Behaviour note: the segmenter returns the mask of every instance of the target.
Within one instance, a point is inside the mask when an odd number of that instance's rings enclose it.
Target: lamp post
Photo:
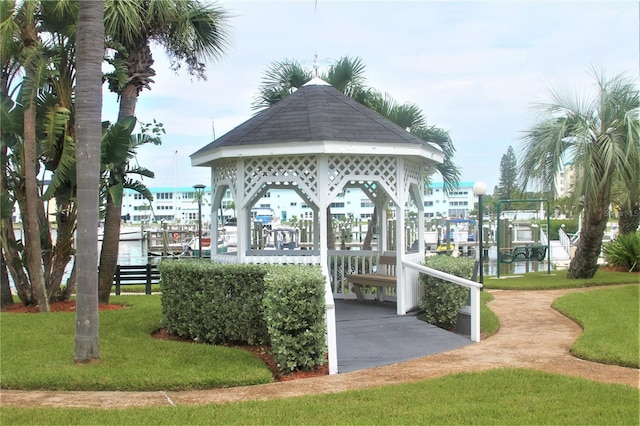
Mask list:
[[[202,218],[201,214],[202,202],[205,186],[206,185],[198,184],[193,186],[195,193],[196,198],[198,202],[198,257],[201,258],[202,256]]]
[[[487,185],[483,182],[479,181],[474,184],[472,189],[474,194],[478,196],[478,216],[479,224],[478,228],[479,238],[478,244],[479,256],[479,276],[478,274],[479,283],[483,284],[483,219],[483,208],[482,199],[487,190]]]

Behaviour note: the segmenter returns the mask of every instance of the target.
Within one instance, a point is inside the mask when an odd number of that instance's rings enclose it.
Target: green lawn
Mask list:
[[[488,337],[494,334],[498,331],[500,327],[500,323],[498,318],[496,314],[487,306],[487,303],[494,299],[494,297],[491,293],[482,291],[481,294],[480,318],[481,338],[483,339]]]
[[[159,390],[200,389],[269,383],[273,381],[271,372],[259,358],[243,350],[219,346],[192,344],[155,339],[150,334],[161,326],[160,296],[120,296],[111,298],[111,303],[126,304],[128,308],[100,313],[100,344],[101,362],[75,366],[73,362],[75,313],[24,314],[0,313],[0,353],[2,361],[0,372],[0,386],[5,389],[122,390]]]
[[[640,401],[638,389],[629,386],[605,384],[558,375],[520,369],[502,369],[487,372],[462,374],[415,383],[322,395],[258,402],[246,402],[218,405],[163,407],[112,410],[92,409],[14,408],[0,406],[0,421],[6,424],[299,424],[638,424]],[[128,308],[100,313],[100,340],[102,361],[91,365],[73,365],[74,313],[28,314],[0,313],[0,354],[2,361],[0,372],[0,386],[5,389],[132,390],[165,390],[202,389],[272,382],[271,373],[258,358],[244,351],[230,348],[156,340],[149,335],[161,325],[160,296],[121,296],[112,298],[113,303],[127,304]],[[584,326],[585,334],[572,349],[582,357],[618,364],[638,366],[638,285],[627,285],[574,294],[558,299],[554,306]],[[492,294],[482,292],[482,334],[491,334],[499,328],[499,321],[485,306]],[[554,286],[572,287],[577,283],[562,276],[551,280]],[[517,279],[528,288],[535,286],[536,275]],[[596,278],[600,284],[613,284],[611,276],[607,273]],[[612,273],[620,284],[632,274]],[[549,277],[537,277],[539,287],[549,283]]]
[[[554,301],[552,306],[578,323],[583,327],[584,331],[571,348],[572,353],[580,358],[605,363],[640,368],[639,329],[639,285],[634,285],[620,287],[599,289],[584,293],[569,294]]]
[[[92,425],[109,425],[134,424],[138,425],[263,424],[267,425],[302,424],[410,425],[415,424],[528,424],[625,425],[638,424],[638,390],[628,386],[597,383],[582,379],[521,369],[502,369],[479,373],[465,373],[427,381],[326,395],[317,395],[266,401],[254,401],[213,405],[160,407],[108,410],[96,409],[0,408],[3,424]]]
[[[570,288],[576,288],[622,284],[636,284],[640,283],[640,277],[636,274],[603,270],[598,270],[593,279],[568,279],[566,276],[566,271],[558,270],[560,271],[551,271],[551,275],[544,272],[533,272],[521,274],[502,275],[498,278],[494,276],[485,276],[483,281],[485,289],[522,290],[544,290]]]

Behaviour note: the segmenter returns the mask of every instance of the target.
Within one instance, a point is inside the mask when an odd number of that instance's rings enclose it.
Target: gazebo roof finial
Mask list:
[[[318,77],[318,70],[320,66],[318,60],[318,55],[317,50],[314,55],[314,62],[313,67],[315,71],[315,77]]]

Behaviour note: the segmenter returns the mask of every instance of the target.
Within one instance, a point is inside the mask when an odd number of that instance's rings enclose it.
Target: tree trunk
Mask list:
[[[47,286],[50,301],[57,301],[68,300],[71,294],[61,289],[62,282],[66,268],[72,258],[74,233],[76,229],[77,219],[77,209],[76,202],[69,200],[67,209],[62,206],[58,206],[57,219],[57,232],[56,243],[52,250],[53,254],[49,271]]]
[[[74,361],[80,364],[100,359],[99,344],[98,279],[98,235],[101,144],[102,73],[101,68],[104,49],[103,2],[85,0],[80,2],[79,9],[77,33],[76,127],[77,142],[76,155],[78,214],[77,222],[78,248],[76,259],[78,282],[76,296],[76,321]]]
[[[118,258],[120,225],[121,215],[121,205],[115,205],[110,196],[107,196],[107,202],[104,220],[104,229],[102,246],[100,255],[99,272],[100,270],[99,279],[98,295],[100,303],[109,303],[110,294]]]
[[[109,304],[109,300],[118,258],[121,214],[122,209],[121,204],[116,205],[108,194],[105,211],[103,241],[101,247],[99,265],[99,280],[98,291],[99,303]],[[137,101],[138,91],[134,84],[128,84],[120,95],[118,120],[135,115],[135,110]]]
[[[16,248],[17,244],[14,233],[13,225],[10,219],[1,219],[2,227],[0,231],[1,235],[0,239],[2,242],[2,250],[4,265],[7,267],[11,274],[17,294],[23,304],[28,305],[33,303],[33,299],[32,288],[30,284],[29,279],[25,272],[22,261]]]
[[[0,307],[7,306],[13,304],[13,298],[10,287],[8,274],[6,266],[3,255],[0,261],[1,262],[0,269]]]
[[[50,308],[48,298],[45,290],[38,216],[38,204],[42,203],[39,197],[36,170],[37,154],[36,143],[36,107],[34,90],[34,96],[24,111],[24,163],[26,204],[23,219],[25,238],[25,250],[26,264],[33,290],[33,294],[38,304],[40,312],[49,312]],[[27,75],[33,80],[33,71],[27,70]]]
[[[622,235],[628,235],[637,232],[638,228],[640,224],[640,204],[634,204],[630,209],[624,208],[620,208],[618,215],[619,233]]]
[[[568,278],[584,278],[588,279],[593,278],[598,268],[597,262],[602,248],[602,240],[608,219],[608,207],[610,199],[609,189],[605,189],[600,193],[596,199],[598,203],[586,204],[582,217],[581,229],[575,255],[570,263],[567,274]]]
[[[123,90],[120,95],[118,121],[119,121],[127,117],[134,116],[136,108],[137,102],[138,90],[134,84],[128,84]]]
[[[362,246],[362,250],[371,250],[373,235],[373,230],[377,224],[377,206],[375,206],[373,212],[372,218],[369,222],[366,235]]]
[[[11,234],[11,239],[15,241],[13,230],[11,217],[4,218],[0,218],[0,223],[2,227],[0,234],[0,307],[6,306],[13,303],[13,299],[11,291],[7,269],[7,264],[5,256],[5,251],[9,251],[8,249],[9,231]],[[6,168],[5,163],[7,156],[7,146],[3,144],[2,148],[0,148],[0,153],[1,157],[0,162],[0,194],[5,194],[6,190],[5,179]],[[4,95],[4,80],[0,86],[0,87]]]

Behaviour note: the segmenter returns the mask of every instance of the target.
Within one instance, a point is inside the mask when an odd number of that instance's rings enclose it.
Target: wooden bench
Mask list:
[[[145,285],[145,294],[151,294],[151,285],[160,283],[160,274],[156,265],[147,264],[145,265],[117,265],[114,276],[115,292],[116,296],[121,294],[121,286],[126,285]]]
[[[346,274],[345,276],[348,282],[352,284],[353,290],[359,301],[364,301],[364,297],[363,290],[365,286],[377,287],[378,297],[381,302],[384,298],[384,288],[397,288],[397,280],[395,275],[396,259],[396,255],[385,254],[378,257],[376,265],[376,274]]]
[[[501,262],[505,263],[509,263],[523,261],[543,261],[546,256],[547,246],[541,245],[535,245],[531,246],[518,246],[514,247],[513,251],[504,253],[501,254]]]

